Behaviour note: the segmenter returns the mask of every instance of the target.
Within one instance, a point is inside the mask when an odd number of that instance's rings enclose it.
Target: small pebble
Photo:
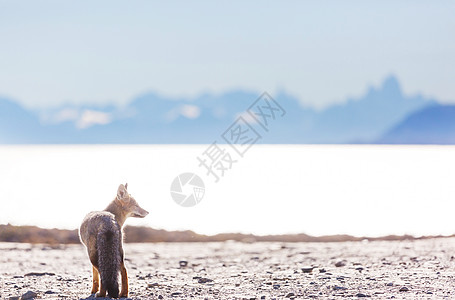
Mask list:
[[[204,283],[213,282],[213,280],[208,278],[199,278],[198,281],[198,283]]]
[[[33,298],[37,297],[37,293],[36,293],[32,291],[27,291],[26,293],[22,295],[20,299],[22,300],[33,299]]]
[[[363,297],[370,297],[367,295],[362,293],[358,293],[357,295],[356,293],[356,297],[360,297],[358,298]]]
[[[310,273],[312,272],[314,268],[312,267],[305,267],[301,269],[303,273]]]
[[[339,261],[335,263],[335,266],[338,267],[342,267],[346,266],[346,261]]]
[[[179,262],[179,266],[182,268],[187,267],[188,263],[188,261],[182,260],[180,261]]]

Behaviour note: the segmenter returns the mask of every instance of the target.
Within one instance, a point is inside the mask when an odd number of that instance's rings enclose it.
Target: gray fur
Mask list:
[[[118,276],[122,259],[122,233],[121,228],[115,218],[114,214],[105,211],[99,212],[90,212],[85,218],[80,228],[80,236],[82,241],[87,248],[88,253],[91,263],[99,270],[100,278],[102,286],[106,288],[108,295],[115,298],[119,295]]]

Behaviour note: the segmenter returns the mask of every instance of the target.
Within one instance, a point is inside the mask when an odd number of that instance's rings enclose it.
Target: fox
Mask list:
[[[128,184],[121,184],[118,188],[116,197],[107,207],[104,211],[96,211],[88,213],[85,217],[79,229],[79,234],[81,242],[85,245],[89,259],[92,265],[93,277],[93,286],[90,294],[96,294],[95,297],[106,297],[106,292],[110,298],[119,298],[128,297],[128,283],[127,272],[124,262],[123,237],[123,232],[122,228],[127,218],[131,217],[144,218],[150,213],[139,206],[136,200],[127,191]],[[119,295],[119,282],[118,284],[119,272],[121,275],[121,290]]]

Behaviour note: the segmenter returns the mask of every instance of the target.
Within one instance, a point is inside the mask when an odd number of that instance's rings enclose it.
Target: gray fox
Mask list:
[[[143,218],[149,213],[139,206],[135,199],[127,192],[127,184],[121,184],[118,189],[116,198],[112,201],[104,211],[90,212],[84,219],[79,230],[80,239],[87,249],[88,255],[93,267],[93,287],[91,293],[96,295],[96,297],[106,297],[106,291],[111,298],[119,298],[118,274],[121,273],[122,281],[121,279],[122,287],[119,297],[128,297],[128,283],[127,272],[124,263],[124,257],[122,233],[122,227],[125,221],[129,217],[134,217]]]

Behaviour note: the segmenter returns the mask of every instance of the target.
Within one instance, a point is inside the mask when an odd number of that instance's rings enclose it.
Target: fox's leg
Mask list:
[[[128,296],[128,288],[129,290],[128,284],[127,271],[124,265],[124,263],[122,260],[121,267],[122,287],[121,290],[120,297],[123,297],[127,298]]]
[[[92,266],[93,272],[93,285],[92,289],[91,294],[95,294],[99,289],[99,274],[97,268],[94,266]]]

